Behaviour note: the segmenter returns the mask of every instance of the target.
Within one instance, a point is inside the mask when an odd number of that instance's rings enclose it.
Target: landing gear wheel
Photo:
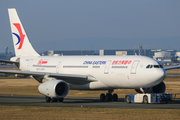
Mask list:
[[[58,100],[59,102],[63,102],[64,98],[59,98]]]
[[[59,100],[57,98],[53,98],[52,97],[51,102],[57,102]]]
[[[46,102],[50,102],[51,100],[51,98],[47,96],[45,98]]]
[[[149,96],[145,95],[143,97],[143,102],[144,104],[148,104],[148,97]]]
[[[106,92],[106,96],[103,92],[100,96],[100,101],[104,101],[108,102],[113,101],[117,101],[118,99],[118,95],[116,94],[111,95],[113,94],[111,93],[115,90],[111,89],[107,91],[109,92],[107,94]]]
[[[106,96],[105,95],[103,92],[100,96],[100,100],[101,102],[105,101]]]
[[[106,100],[107,102],[112,101],[112,94],[107,93],[106,96]]]
[[[118,95],[117,94],[113,94],[112,99],[114,100],[112,101],[117,101],[118,99]]]
[[[130,96],[126,96],[126,101],[127,103],[131,103],[131,97]]]

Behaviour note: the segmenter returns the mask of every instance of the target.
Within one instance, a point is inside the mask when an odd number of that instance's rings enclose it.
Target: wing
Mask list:
[[[164,67],[165,70],[175,69],[179,69],[180,67],[180,65],[176,66],[174,66]]]
[[[18,67],[19,66],[19,62],[7,60],[0,60],[0,62],[12,64],[14,64]]]
[[[11,74],[16,74],[16,76],[28,76],[32,75],[35,79],[36,78],[38,77],[43,79],[46,75],[46,77],[50,77],[66,81],[67,83],[74,84],[86,84],[91,82],[95,82],[98,81],[96,78],[90,75],[86,75],[70,74],[65,74],[55,73],[39,72],[25,71],[9,70],[0,70],[0,75],[3,76],[7,76]],[[38,81],[41,82],[43,81]]]

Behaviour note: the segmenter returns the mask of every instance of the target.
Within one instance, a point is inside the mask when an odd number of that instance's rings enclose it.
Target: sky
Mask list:
[[[49,50],[88,50],[111,49],[137,49],[139,44],[142,44],[144,49],[171,49],[180,50],[180,0],[110,0],[42,0],[0,0],[0,53],[6,52],[4,49],[7,45],[12,53],[14,50],[11,31],[9,23],[8,8],[16,8],[18,14],[28,37],[31,41],[32,45],[37,52],[43,52]]]

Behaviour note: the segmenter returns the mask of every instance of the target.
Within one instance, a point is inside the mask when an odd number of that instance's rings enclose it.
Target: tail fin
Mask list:
[[[16,56],[39,56],[39,54],[35,51],[30,42],[27,36],[23,27],[16,11],[16,9],[12,8],[13,9],[8,9],[9,16],[11,29],[12,33],[12,35],[14,47],[15,52]]]

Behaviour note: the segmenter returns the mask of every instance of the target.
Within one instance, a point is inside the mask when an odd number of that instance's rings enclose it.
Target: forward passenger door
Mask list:
[[[140,61],[139,60],[135,60],[132,65],[131,70],[131,74],[136,74],[138,65]]]

